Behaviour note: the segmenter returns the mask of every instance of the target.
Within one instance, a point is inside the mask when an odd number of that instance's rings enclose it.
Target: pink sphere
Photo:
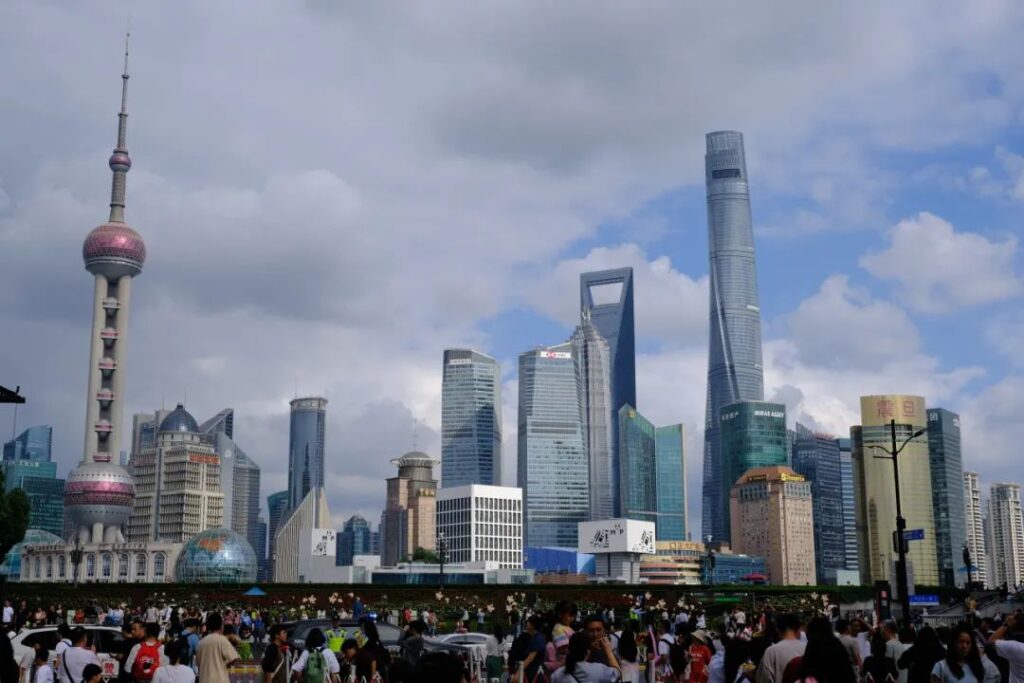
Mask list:
[[[83,245],[83,257],[87,270],[96,274],[103,274],[114,279],[123,275],[137,275],[141,270],[146,257],[146,249],[142,236],[124,223],[108,222],[92,230],[87,237]]]

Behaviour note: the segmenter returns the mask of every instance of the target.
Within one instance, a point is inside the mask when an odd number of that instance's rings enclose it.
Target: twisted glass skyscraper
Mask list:
[[[727,538],[729,531],[724,524],[727,501],[723,499],[722,466],[718,418],[721,407],[743,401],[760,401],[764,399],[760,313],[747,174],[742,134],[734,131],[718,131],[706,135],[706,176],[710,269],[710,337],[703,477],[702,527],[704,536],[711,535],[714,541]]]

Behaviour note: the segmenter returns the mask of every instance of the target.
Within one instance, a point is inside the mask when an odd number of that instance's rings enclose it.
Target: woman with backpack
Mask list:
[[[167,662],[163,646],[159,640],[160,628],[157,623],[146,623],[145,628],[145,636],[142,642],[135,644],[126,659],[125,664],[134,683],[151,683],[157,670]]]
[[[292,679],[294,683],[337,683],[340,670],[339,663],[334,653],[326,647],[326,638],[320,628],[312,628],[306,636],[304,649],[298,660],[292,666]]]

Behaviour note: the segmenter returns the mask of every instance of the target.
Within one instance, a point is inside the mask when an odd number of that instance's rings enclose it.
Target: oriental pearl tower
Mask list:
[[[108,163],[113,174],[109,220],[91,231],[85,240],[82,251],[85,267],[94,277],[94,290],[88,382],[84,452],[82,461],[66,480],[64,502],[74,528],[72,543],[118,543],[124,541],[122,529],[131,512],[135,493],[132,477],[115,460],[119,453],[127,346],[128,317],[133,278],[141,272],[146,255],[144,239],[124,222],[126,173],[130,170],[131,162],[126,145],[128,65],[127,39],[126,46],[117,142]]]

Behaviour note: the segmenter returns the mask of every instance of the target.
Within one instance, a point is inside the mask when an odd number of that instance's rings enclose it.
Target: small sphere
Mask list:
[[[88,271],[95,274],[101,274],[113,279],[126,275],[133,277],[141,272],[146,256],[146,249],[142,237],[130,227],[122,223],[109,222],[99,226],[90,232],[83,245],[83,258]]]
[[[129,155],[125,152],[115,151],[109,159],[109,166],[112,171],[128,172],[131,167],[131,161]]]

